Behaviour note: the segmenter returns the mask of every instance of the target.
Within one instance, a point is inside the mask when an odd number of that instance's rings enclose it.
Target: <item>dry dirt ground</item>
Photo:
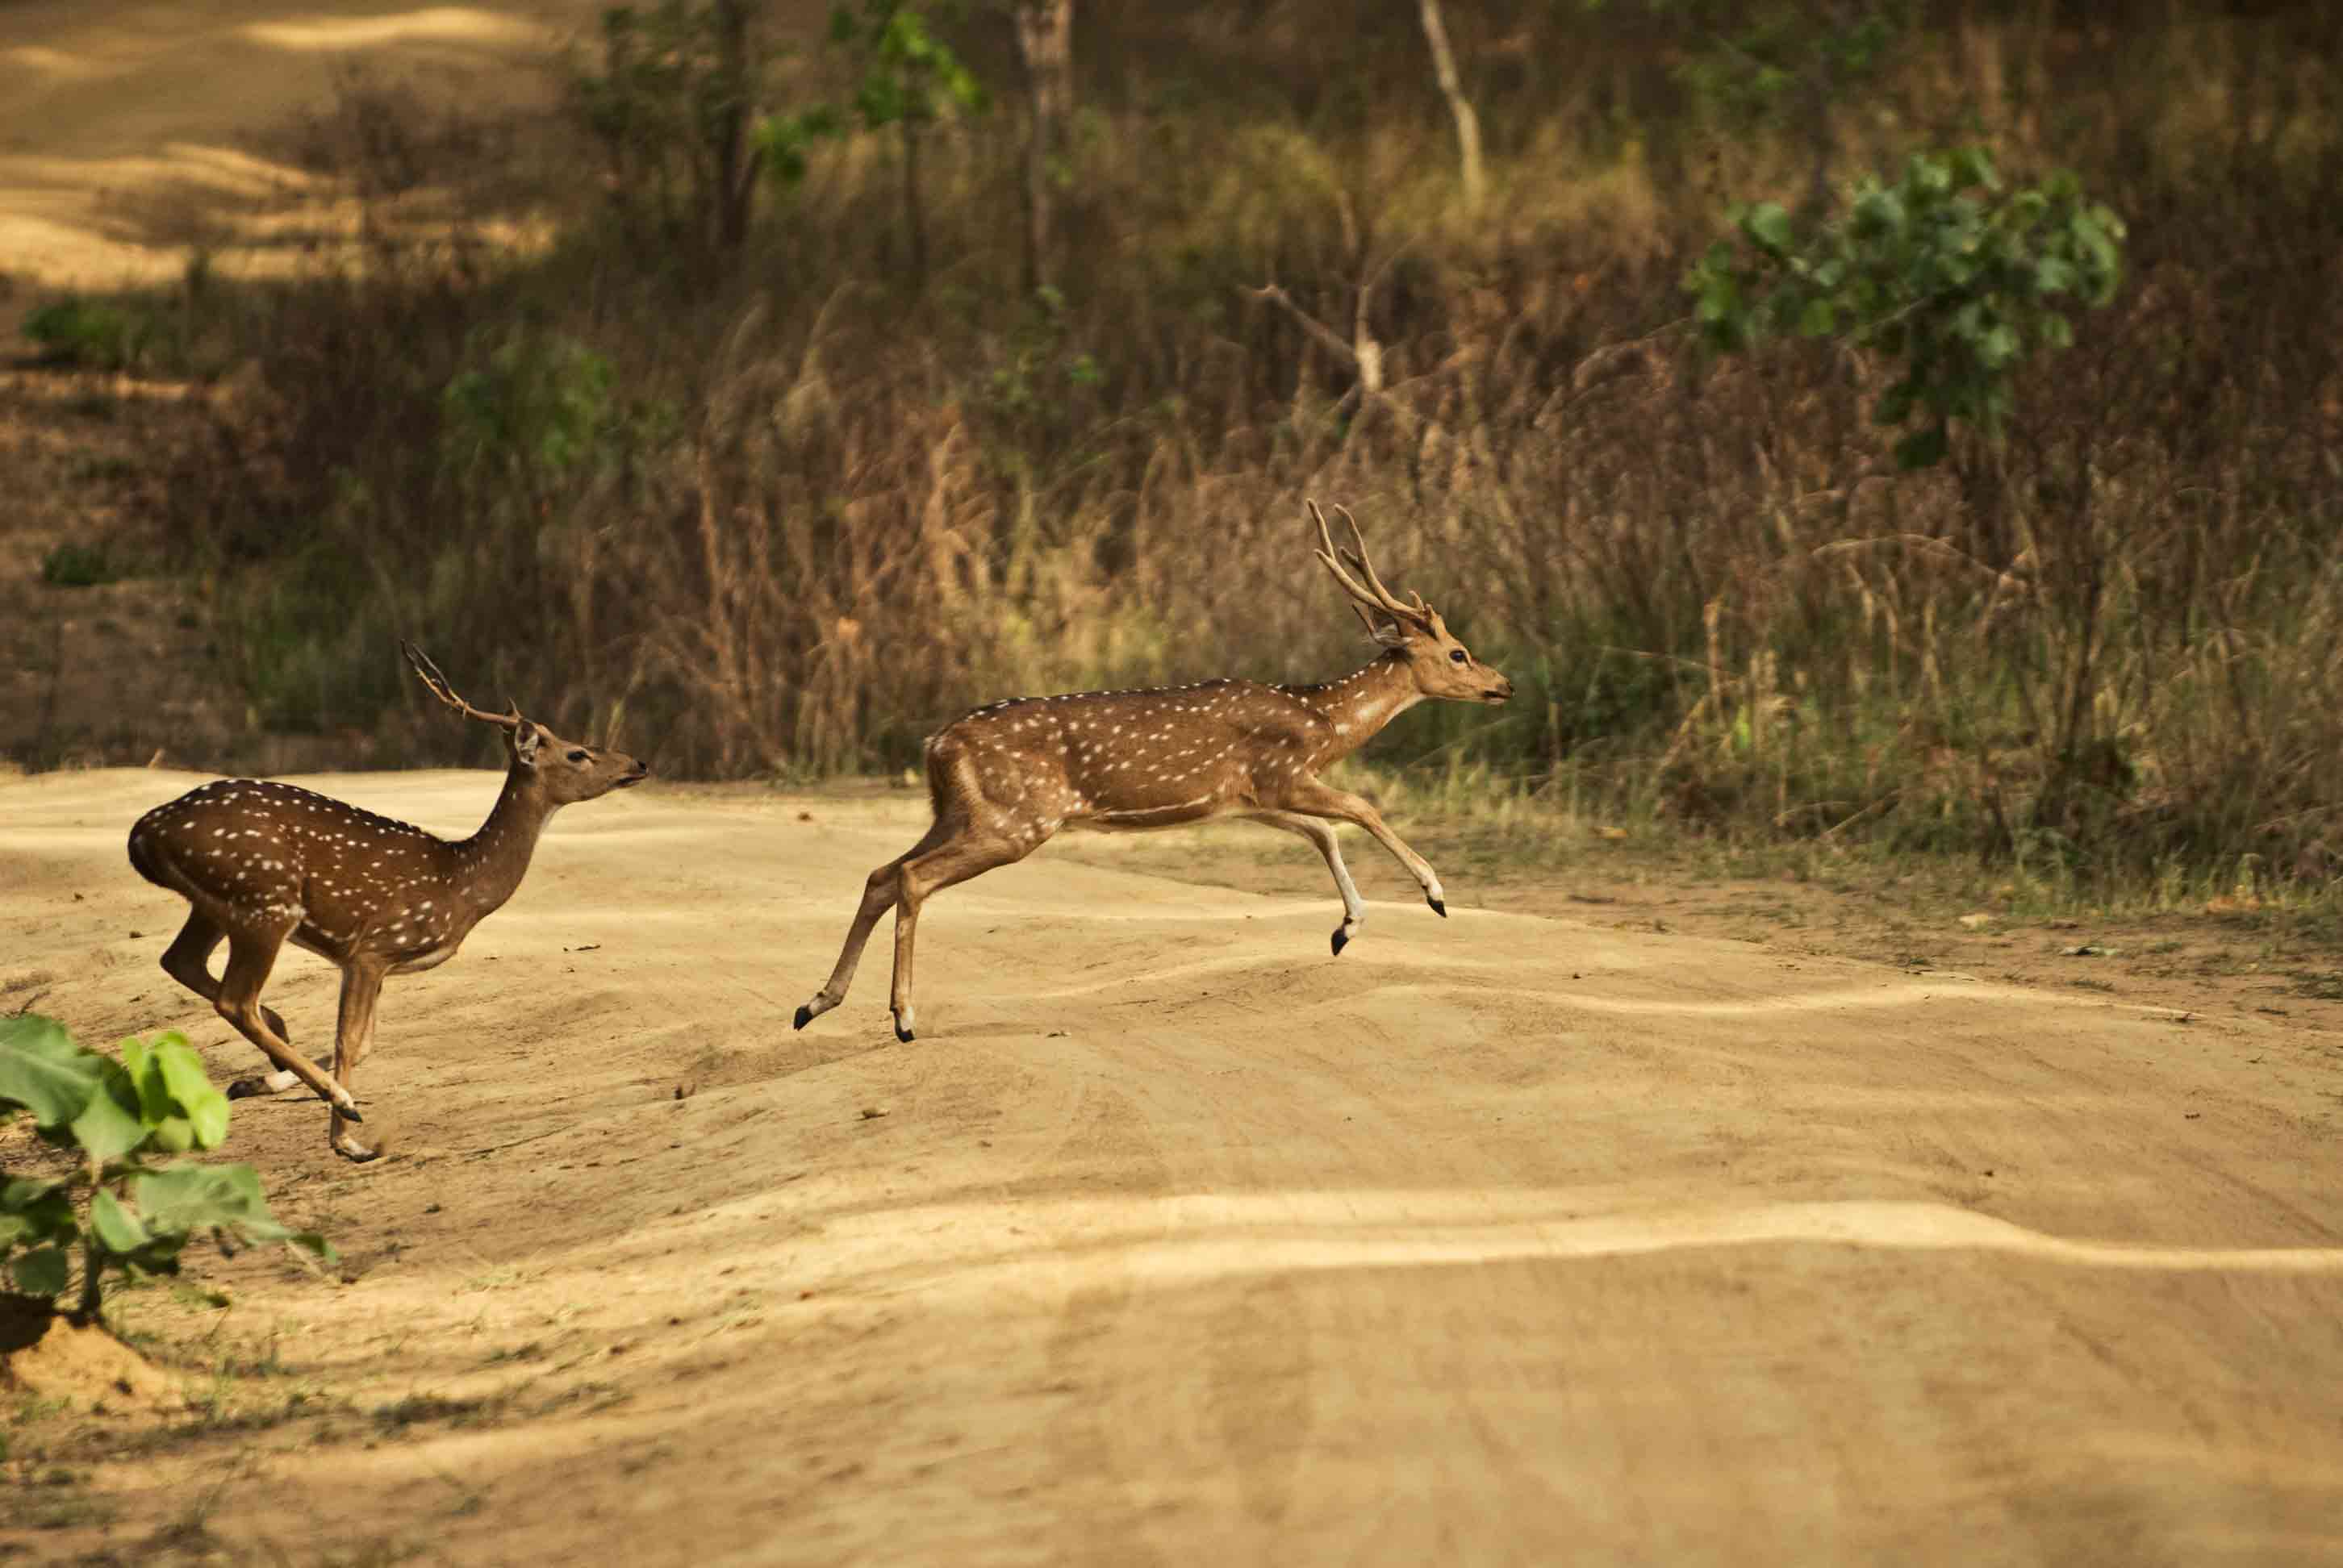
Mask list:
[[[19,1407],[0,1541],[32,1561],[159,1562],[2333,1562],[2343,1550],[2343,1198],[2335,1178],[2343,1064],[2332,1032],[2237,1005],[2185,1014],[2106,993],[2023,987],[1512,909],[1507,887],[1445,869],[1454,919],[1436,920],[1365,846],[1353,851],[1375,910],[1362,941],[1331,959],[1332,889],[1253,894],[1130,869],[1158,855],[1198,876],[1276,846],[1322,879],[1306,849],[1244,829],[1071,846],[942,895],[922,921],[920,1040],[899,1046],[886,1029],[884,934],[845,1007],[795,1034],[788,1018],[826,971],[863,872],[916,834],[915,800],[651,792],[577,807],[554,824],[528,883],[450,966],[392,984],[360,1096],[396,1158],[354,1169],[327,1154],[323,1108],[299,1100],[240,1103],[228,1152],[259,1165],[287,1217],[329,1231],[345,1261],[321,1276],[268,1252],[199,1260],[188,1282],[123,1296],[120,1319],[198,1402],[176,1422]],[[126,823],[196,776],[114,769],[0,783],[0,984],[95,1040],[176,1025],[228,1076],[253,1053],[153,967],[179,909],[125,866]],[[495,792],[487,774],[326,777],[318,786],[444,831],[468,830]],[[323,1045],[334,1009],[331,970],[294,954],[269,993],[301,1043]]]
[[[100,286],[176,278],[192,245],[202,244],[226,266],[264,266],[287,236],[268,214],[302,176],[256,149],[253,138],[317,106],[331,93],[336,71],[355,65],[417,81],[451,98],[497,103],[546,88],[537,68],[561,41],[593,25],[599,0],[498,0],[495,4],[389,6],[356,0],[0,0],[0,269],[38,285]]]

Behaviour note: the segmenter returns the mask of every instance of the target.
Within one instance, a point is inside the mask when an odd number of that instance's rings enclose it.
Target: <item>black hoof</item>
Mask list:
[[[262,1097],[266,1094],[265,1087],[258,1079],[246,1078],[234,1081],[226,1091],[226,1097],[232,1101],[246,1098]]]
[[[351,1163],[366,1163],[379,1160],[382,1152],[380,1149],[355,1151],[337,1145],[334,1151]]]
[[[803,1004],[796,1010],[793,1020],[793,1029],[800,1030],[809,1023],[814,1016],[809,1004]]]
[[[1342,953],[1350,940],[1348,933],[1338,927],[1332,935],[1331,943],[1332,955],[1338,956]]]
[[[363,1124],[363,1117],[355,1107],[336,1107],[337,1114],[346,1121],[355,1124]]]
[[[1427,896],[1427,902],[1432,909],[1443,919],[1448,918],[1443,900]]]
[[[894,1031],[899,1040],[905,1043],[912,1042],[916,1038],[913,1030],[898,1021],[894,1026]]]

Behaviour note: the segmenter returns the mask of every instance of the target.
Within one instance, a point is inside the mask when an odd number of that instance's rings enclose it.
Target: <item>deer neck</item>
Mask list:
[[[488,818],[473,835],[453,846],[457,865],[458,893],[478,920],[493,911],[509,899],[526,875],[541,831],[557,807],[547,802],[534,775],[518,765],[509,768],[502,791]]]
[[[1341,679],[1295,690],[1293,694],[1331,723],[1332,740],[1321,749],[1315,760],[1319,766],[1344,758],[1369,741],[1399,715],[1423,699],[1403,654],[1394,651],[1384,655]]]

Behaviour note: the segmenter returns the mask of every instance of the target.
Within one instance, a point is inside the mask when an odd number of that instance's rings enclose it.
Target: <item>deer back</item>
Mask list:
[[[292,785],[231,779],[203,786],[146,813],[131,829],[128,855],[142,877],[186,896],[226,922],[288,923],[326,946],[350,947],[373,935],[397,933],[393,948],[433,949],[473,923],[454,890],[457,849],[423,829]]]
[[[1292,691],[1249,681],[1222,679],[1182,687],[1011,699],[978,709],[941,731],[930,743],[930,764],[940,794],[973,791],[987,805],[1037,819],[1050,829],[1062,822],[1149,826],[1272,803],[1280,785],[1310,769],[1338,740],[1332,723]]]

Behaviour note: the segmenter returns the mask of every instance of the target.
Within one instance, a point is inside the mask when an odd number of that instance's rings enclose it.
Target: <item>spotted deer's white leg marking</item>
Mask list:
[[[1444,892],[1433,869],[1396,837],[1369,801],[1322,784],[1315,775],[1368,741],[1402,711],[1426,698],[1502,703],[1513,691],[1506,678],[1473,658],[1420,596],[1399,599],[1375,573],[1354,519],[1349,546],[1336,546],[1322,512],[1311,503],[1319,545],[1314,552],[1385,651],[1367,667],[1332,683],[1290,687],[1223,679],[1169,689],[1070,694],[999,701],[970,712],[928,740],[927,769],[934,821],[917,846],[871,872],[830,979],[794,1015],[798,1029],[842,1003],[878,920],[896,910],[895,970],[889,1000],[900,1040],[915,1037],[912,984],[919,910],[934,892],[1027,855],[1064,825],[1145,831],[1225,814],[1248,817],[1308,839],[1326,860],[1345,908],[1332,946],[1338,954],[1361,928],[1366,912],[1327,819],[1358,822],[1414,874],[1432,908],[1444,916]]]
[[[471,927],[508,900],[524,877],[542,825],[558,808],[640,781],[649,769],[625,754],[568,743],[518,714],[487,714],[464,702],[418,649],[401,645],[418,675],[439,701],[506,731],[509,759],[504,789],[488,819],[473,838],[458,844],[288,784],[245,780],[209,783],[145,814],[131,829],[127,849],[135,870],[189,901],[189,920],[161,959],[166,972],[204,999],[269,1059],[273,1070],[231,1086],[231,1095],[282,1092],[300,1084],[328,1101],[330,1146],[353,1161],[373,1159],[379,1148],[358,1142],[347,1130],[364,1121],[351,1090],[357,1068],[371,1041],[377,997],[384,975],[428,969],[452,956]],[[326,957],[344,970],[343,996],[333,1056],[310,1060],[293,1051],[282,1018],[258,999],[287,940]],[[209,974],[208,957],[225,940],[229,960],[220,980]]]
[[[1252,819],[1297,834],[1311,841],[1320,851],[1334,879],[1344,910],[1343,920],[1332,936],[1332,952],[1338,956],[1363,928],[1366,914],[1364,905],[1341,854],[1339,842],[1333,829],[1320,819],[1286,812],[1253,813]]]
[[[1430,907],[1445,918],[1444,894],[1434,869],[1393,833],[1373,805],[1358,796],[1333,789],[1312,779],[1292,793],[1293,809],[1311,815],[1349,821],[1363,828],[1400,860],[1420,884]]]

